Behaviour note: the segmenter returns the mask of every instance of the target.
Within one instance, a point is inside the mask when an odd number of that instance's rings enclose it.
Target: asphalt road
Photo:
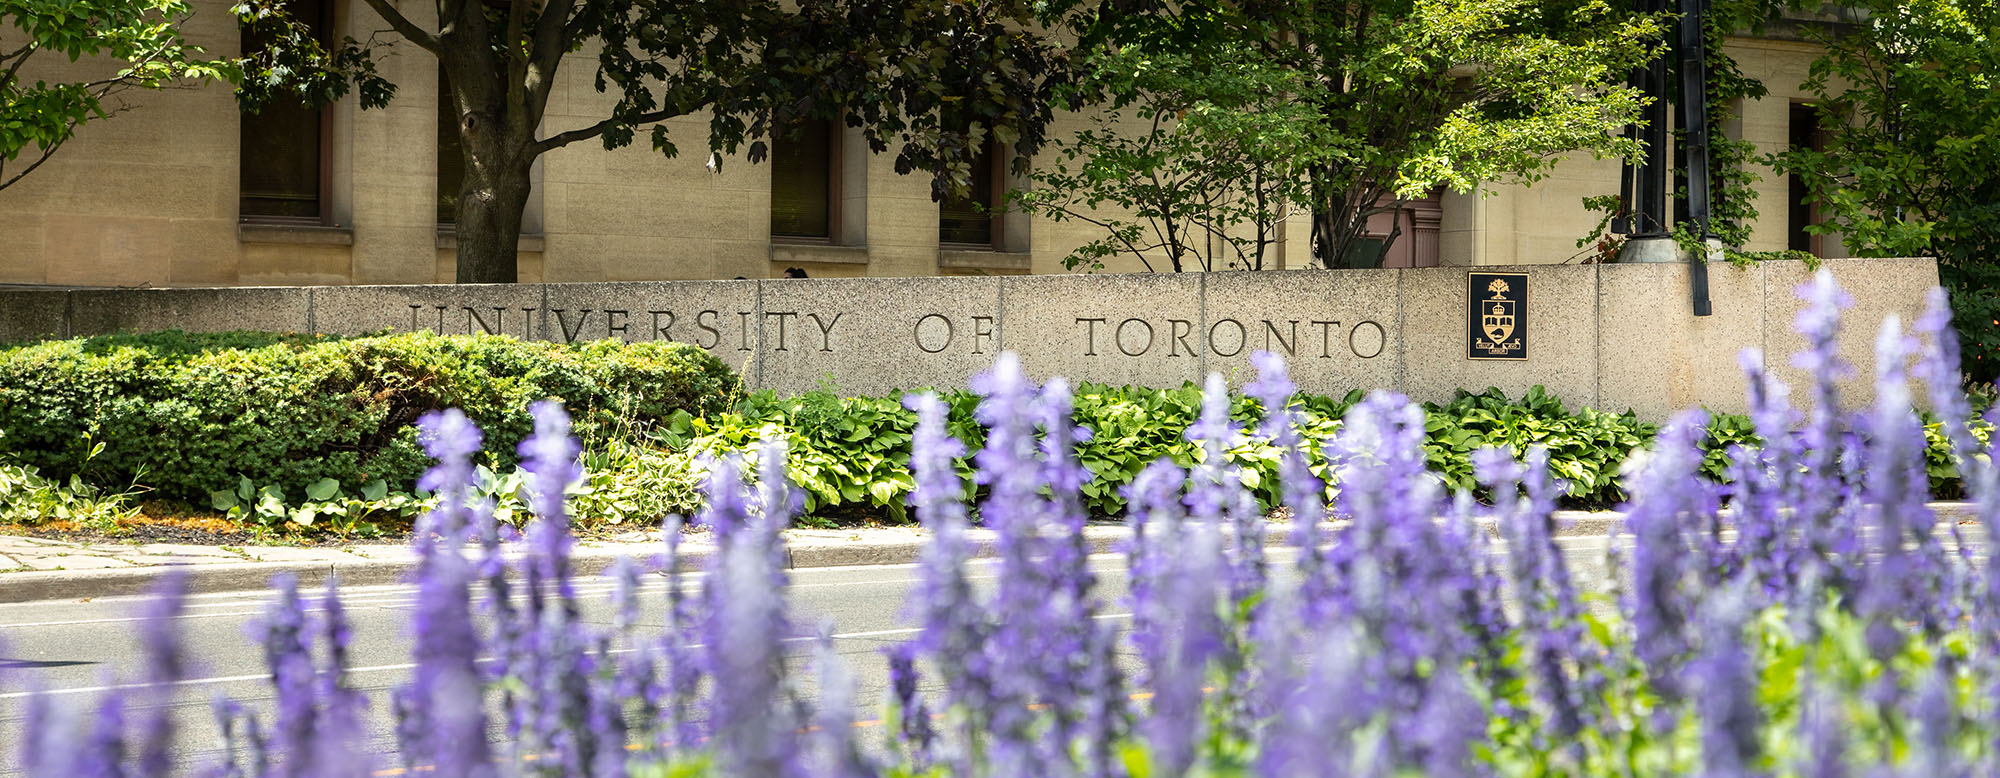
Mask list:
[[[28,688],[47,688],[62,705],[87,706],[105,689],[137,676],[139,655],[136,632],[142,598],[108,598],[96,600],[0,604],[0,748],[0,775],[10,775]],[[812,635],[820,624],[830,625],[836,651],[844,656],[857,682],[861,718],[872,718],[887,687],[887,674],[881,651],[915,634],[903,609],[918,572],[912,565],[792,570],[790,604],[802,634],[791,643],[793,657],[803,660],[811,650]],[[226,695],[268,715],[271,693],[255,632],[271,591],[195,595],[180,625],[196,666],[171,699],[182,728],[180,760],[203,766],[214,760],[219,742],[209,711],[211,699]],[[387,692],[408,679],[410,666],[408,625],[415,599],[412,586],[345,587],[343,596],[354,630],[350,679],[371,698],[371,750],[380,755],[394,751]],[[1560,538],[1579,587],[1588,590],[1603,586],[1605,540],[1597,537]],[[1124,623],[1126,573],[1122,556],[1101,555],[1090,558],[1106,605],[1104,617]],[[579,580],[584,619],[594,624],[611,625],[609,579]],[[663,626],[664,579],[652,575],[641,593],[642,630]],[[976,585],[992,586],[995,566],[991,560],[972,563]],[[1289,570],[1290,550],[1270,549],[1275,571]],[[1123,659],[1134,670],[1137,663],[1128,650]],[[810,676],[799,660],[795,676]],[[395,767],[385,758],[378,767]]]
[[[36,688],[49,690],[61,706],[88,706],[104,691],[136,677],[140,669],[136,631],[144,598],[122,597],[95,600],[0,604],[0,754],[0,775],[9,775],[27,696]],[[917,572],[913,565],[793,570],[789,602],[801,635],[790,642],[796,676],[809,682],[806,666],[819,625],[829,625],[838,651],[855,677],[862,718],[872,717],[888,686],[882,651],[916,633],[903,611]],[[183,730],[181,760],[203,766],[216,758],[219,742],[209,711],[212,699],[222,695],[248,705],[266,720],[272,695],[256,633],[272,591],[194,595],[180,626],[195,667],[171,700]],[[350,680],[370,698],[373,751],[386,754],[393,750],[392,720],[388,714],[388,691],[407,681],[411,668],[409,622],[414,604],[414,586],[343,587],[343,598],[354,632]],[[1124,559],[1113,554],[1090,559],[1107,602],[1106,619],[1123,620]],[[590,578],[576,583],[585,622],[611,627],[611,581]],[[664,577],[649,576],[641,592],[641,634],[664,627]],[[975,585],[991,587],[995,566],[992,561],[973,562]]]

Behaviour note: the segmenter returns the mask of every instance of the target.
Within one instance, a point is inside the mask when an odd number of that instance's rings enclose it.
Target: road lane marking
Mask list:
[[[0,623],[0,629],[134,622],[148,621],[148,615],[87,619],[56,620],[35,622]],[[416,603],[414,586],[406,595],[380,594],[341,600],[344,608],[367,607],[411,606]],[[790,584],[787,589],[807,589],[896,584],[919,584],[922,579],[896,579]],[[247,611],[210,612],[190,613],[172,617],[178,619],[205,618],[228,616],[263,615],[267,611],[260,609]],[[260,605],[259,601],[223,603],[190,603],[189,608],[242,608]],[[578,595],[605,594],[615,591],[615,587],[603,588],[578,588]],[[656,584],[640,587],[639,593],[664,592],[664,587]],[[972,581],[997,579],[998,575],[966,576]],[[691,593],[699,591],[701,586],[691,583],[684,590]],[[305,612],[321,612],[322,608],[306,607]],[[318,597],[301,597],[306,602],[316,602]],[[269,600],[260,602],[262,606],[268,606]]]
[[[60,695],[88,694],[108,691],[150,688],[150,683],[129,683],[82,687],[0,693],[0,700],[31,697],[37,694]],[[268,673],[179,680],[168,685],[174,687],[182,687],[264,680],[271,678]],[[840,633],[829,636],[833,640],[856,639],[914,634],[921,632],[921,628],[899,628],[893,629]],[[373,673],[415,669],[416,663],[389,664],[346,668],[345,674]],[[798,636],[780,639],[781,643],[788,644],[820,640],[818,636]],[[1113,613],[1094,616],[1101,621],[1130,618],[1130,613]],[[612,654],[626,654],[637,650],[632,648],[619,648],[605,652]],[[476,663],[490,663],[494,659],[488,657],[476,659]],[[701,648],[704,644],[690,644],[687,648]]]

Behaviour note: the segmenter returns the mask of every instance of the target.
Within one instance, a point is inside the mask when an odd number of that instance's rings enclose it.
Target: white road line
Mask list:
[[[414,605],[416,592],[413,586],[406,594],[381,594],[359,597],[343,597],[341,601],[345,608],[404,606]],[[31,622],[0,623],[0,628],[55,626],[145,621],[144,616]],[[920,583],[920,578],[894,579],[792,584],[787,589],[810,589],[875,585]],[[270,600],[245,600],[224,603],[189,603],[188,608],[238,608],[267,606]],[[184,614],[175,618],[205,618],[222,616],[261,615],[265,610],[252,611],[206,612]],[[591,588],[578,587],[577,595],[609,594],[617,587]],[[664,591],[664,584],[647,584],[638,589],[640,593]],[[967,580],[994,580],[996,575],[967,576]],[[690,582],[684,589],[691,594],[700,590],[699,584]],[[302,597],[306,603],[316,602],[318,597]],[[319,612],[321,608],[307,607],[305,612]],[[475,600],[481,594],[475,589]]]
[[[75,687],[49,690],[0,693],[0,700],[26,698],[37,694],[60,695],[88,694],[109,691],[149,688],[149,684],[134,683],[84,687]],[[268,680],[269,674],[254,674],[190,679],[175,682],[170,686],[181,687]],[[831,634],[830,639],[841,640],[914,634],[920,632],[921,628],[899,628],[893,629]],[[414,669],[415,663],[394,664],[354,667],[345,670],[349,674],[384,672]],[[782,639],[782,643],[798,643],[818,640],[818,636],[801,636]],[[1131,613],[1098,614],[1095,618],[1101,620],[1127,619]],[[636,649],[623,648],[607,651],[611,654],[629,654]],[[482,663],[490,662],[492,658],[481,658],[474,661]],[[700,648],[703,644],[692,644],[688,648]]]
[[[136,622],[148,620],[146,616],[127,616],[90,619],[56,620],[35,622],[0,623],[0,629]],[[347,608],[364,607],[404,606],[415,605],[413,588],[407,595],[399,596],[380,595],[362,598],[342,598],[342,605]],[[787,589],[803,589],[893,584],[916,584],[920,579],[876,580],[799,584],[792,584]],[[266,610],[254,610],[188,613],[173,618],[179,619],[209,618],[233,616],[263,615]],[[227,603],[189,604],[189,608],[239,608],[268,605],[269,600],[253,601]],[[577,589],[578,595],[607,594],[616,587],[603,589]],[[968,580],[992,579],[996,576],[969,576]],[[658,585],[650,587],[641,587],[641,592],[664,588]],[[699,586],[691,584],[685,588],[691,593],[699,590]],[[320,612],[322,608],[308,607],[305,612]],[[317,601],[316,596],[305,602]]]

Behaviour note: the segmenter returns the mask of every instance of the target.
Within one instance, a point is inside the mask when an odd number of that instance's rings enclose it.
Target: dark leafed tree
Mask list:
[[[1065,72],[1063,53],[1035,33],[1035,4],[997,0],[686,0],[438,0],[436,29],[414,23],[388,0],[365,0],[401,38],[438,58],[451,86],[465,170],[457,207],[457,282],[502,283],[517,281],[516,248],[536,157],[567,144],[596,140],[608,149],[626,146],[646,132],[653,148],[670,157],[680,149],[662,121],[691,114],[711,116],[706,140],[713,164],[741,150],[753,163],[766,157],[772,131],[806,119],[840,119],[863,130],[872,152],[895,152],[899,172],[929,172],[938,195],[969,181],[971,159],[990,134],[1012,144],[1018,167],[1040,145],[1050,114],[1046,94]],[[253,107],[277,92],[307,81],[324,97],[357,83],[364,105],[386,101],[394,89],[372,71],[373,47],[346,43],[337,50],[322,50],[301,31],[295,47],[276,46],[251,61],[242,100]],[[583,126],[543,128],[544,114],[561,68],[579,66],[574,54],[592,54],[596,88],[618,99],[603,118]],[[238,15],[268,25],[298,27],[281,11],[281,0],[248,0]]]
[[[237,76],[233,61],[212,57],[183,38],[177,26],[194,12],[185,0],[106,0],[102,2],[48,2],[44,0],[0,0],[0,191],[17,182],[52,158],[82,125],[121,113],[129,107],[122,97],[137,90],[156,90]],[[68,64],[86,58],[96,67],[70,65],[66,78],[36,78],[36,66]]]

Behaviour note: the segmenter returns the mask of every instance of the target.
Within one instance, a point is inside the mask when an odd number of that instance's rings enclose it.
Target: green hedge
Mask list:
[[[566,345],[491,336],[438,336],[425,333],[346,338],[238,333],[207,335],[167,332],[33,343],[0,351],[0,453],[58,479],[78,473],[97,484],[142,484],[161,497],[206,505],[213,490],[233,488],[243,478],[297,492],[327,477],[352,485],[378,480],[407,489],[427,465],[411,425],[423,412],[448,407],[461,407],[486,430],[496,469],[511,469],[513,448],[532,428],[525,407],[534,400],[555,396],[568,404],[586,441],[623,436],[682,413],[709,414],[725,410],[740,394],[740,380],[716,358],[688,344],[622,344],[606,341]],[[105,446],[96,457],[86,456],[94,442]]]

